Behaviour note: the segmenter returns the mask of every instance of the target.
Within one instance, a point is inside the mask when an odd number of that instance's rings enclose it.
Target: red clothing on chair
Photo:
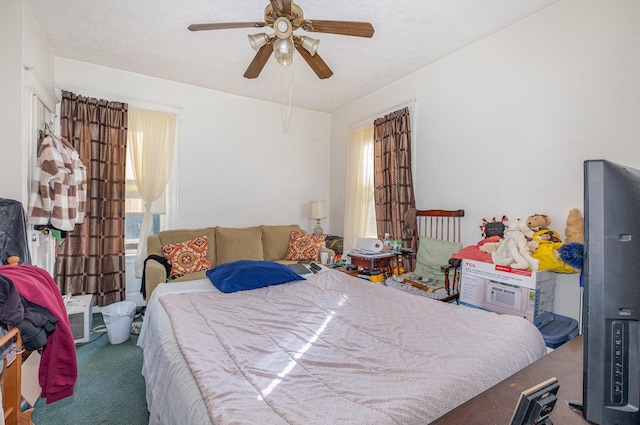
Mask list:
[[[47,309],[57,319],[56,328],[48,337],[41,356],[39,372],[39,383],[42,389],[41,397],[48,403],[54,402],[72,395],[77,377],[77,359],[75,345],[63,299],[55,282],[45,270],[31,265],[9,265],[0,267],[0,274],[12,280],[19,293],[26,299],[31,302]]]

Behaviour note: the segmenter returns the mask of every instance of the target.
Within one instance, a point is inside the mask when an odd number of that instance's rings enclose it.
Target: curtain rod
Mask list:
[[[110,101],[126,103],[133,108],[150,110],[178,114],[183,108],[178,106],[151,102],[139,99],[111,94],[98,92],[79,88],[57,86],[55,87],[56,95],[60,98],[62,97],[61,93],[63,90],[72,92],[72,93],[88,97],[93,97]]]
[[[382,117],[405,107],[409,108],[410,112],[414,112],[416,108],[416,98],[412,98],[378,112],[370,115],[350,125],[350,128],[358,128],[363,126],[369,124],[373,125],[374,120]]]

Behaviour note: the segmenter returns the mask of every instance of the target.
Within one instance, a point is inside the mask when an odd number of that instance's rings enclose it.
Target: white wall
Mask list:
[[[23,110],[22,93],[22,26],[23,6],[21,2],[9,1],[2,1],[0,5],[0,50],[2,54],[2,60],[0,60],[0,96],[0,129],[3,158],[0,170],[0,197],[24,201],[25,183],[22,178],[22,163],[23,159],[22,144],[22,114]]]
[[[563,235],[568,211],[583,206],[583,160],[604,158],[640,169],[640,2],[633,0],[566,0],[449,56],[332,114],[331,121],[331,202],[332,232],[343,233],[344,190],[346,146],[351,125],[413,98],[416,102],[413,118],[416,122],[414,138],[417,165],[414,180],[418,208],[465,208],[463,236],[465,245],[474,244],[481,238],[478,228],[483,217],[525,217],[534,213],[549,214],[553,228]],[[558,275],[555,312],[577,318],[579,309],[579,287],[577,275]],[[453,169],[446,166],[446,158],[456,158]]]
[[[53,86],[53,56],[46,41],[28,10],[21,2],[5,1],[0,3],[0,50],[2,58],[0,62],[0,114],[0,144],[3,153],[0,171],[0,197],[18,200],[27,208],[29,184],[29,157],[35,145],[37,136],[35,132],[30,131],[31,96],[36,95],[53,108],[55,104]]]
[[[30,12],[26,5],[24,8],[23,25],[22,62],[25,69],[24,78],[24,86],[33,93],[35,93],[51,112],[55,112],[55,106],[56,100],[54,90],[54,57],[47,41]]]
[[[178,83],[66,59],[56,58],[56,86],[79,94],[126,102],[135,107],[177,112],[179,132],[176,177],[178,218],[175,227],[192,227],[218,225],[227,226],[246,226],[260,224],[283,224],[296,223],[311,232],[314,224],[308,217],[308,201],[314,199],[329,199],[329,167],[328,163],[330,118],[328,114],[299,109],[293,109],[289,131],[283,133],[279,104],[259,101]]]

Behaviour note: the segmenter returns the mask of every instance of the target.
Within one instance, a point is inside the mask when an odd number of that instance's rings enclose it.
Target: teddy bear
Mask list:
[[[498,265],[509,266],[516,269],[525,269],[529,268],[534,271],[538,270],[539,265],[539,261],[531,256],[527,238],[533,237],[533,230],[527,225],[527,221],[522,219],[516,219],[511,221],[504,233],[504,239],[496,251],[491,254],[493,262]]]
[[[584,219],[578,209],[574,208],[569,211],[565,231],[565,243],[557,250],[562,261],[572,267],[577,271],[581,270],[583,266],[584,248]]]
[[[569,212],[566,224],[565,233],[565,243],[571,243],[575,242],[579,243],[584,244],[584,220],[579,210],[573,207]]]
[[[527,217],[527,224],[529,228],[536,232],[539,239],[548,241],[553,242],[562,242],[556,235],[554,231],[548,230],[551,223],[551,219],[547,215],[539,214],[535,214]]]

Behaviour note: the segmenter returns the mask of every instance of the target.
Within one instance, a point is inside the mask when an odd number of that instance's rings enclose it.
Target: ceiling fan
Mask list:
[[[193,24],[187,28],[192,31],[212,30],[238,28],[262,28],[266,26],[273,28],[275,34],[269,35],[262,33],[248,36],[251,45],[257,52],[243,76],[250,79],[258,77],[272,53],[281,65],[287,65],[293,61],[293,49],[297,50],[320,79],[325,79],[331,77],[333,72],[316,52],[319,42],[311,37],[294,35],[293,32],[301,28],[308,32],[328,33],[369,38],[373,36],[374,30],[372,25],[367,22],[339,21],[327,20],[313,20],[305,19],[301,8],[290,0],[270,0],[270,4],[266,6],[264,14],[264,22],[245,22]]]

